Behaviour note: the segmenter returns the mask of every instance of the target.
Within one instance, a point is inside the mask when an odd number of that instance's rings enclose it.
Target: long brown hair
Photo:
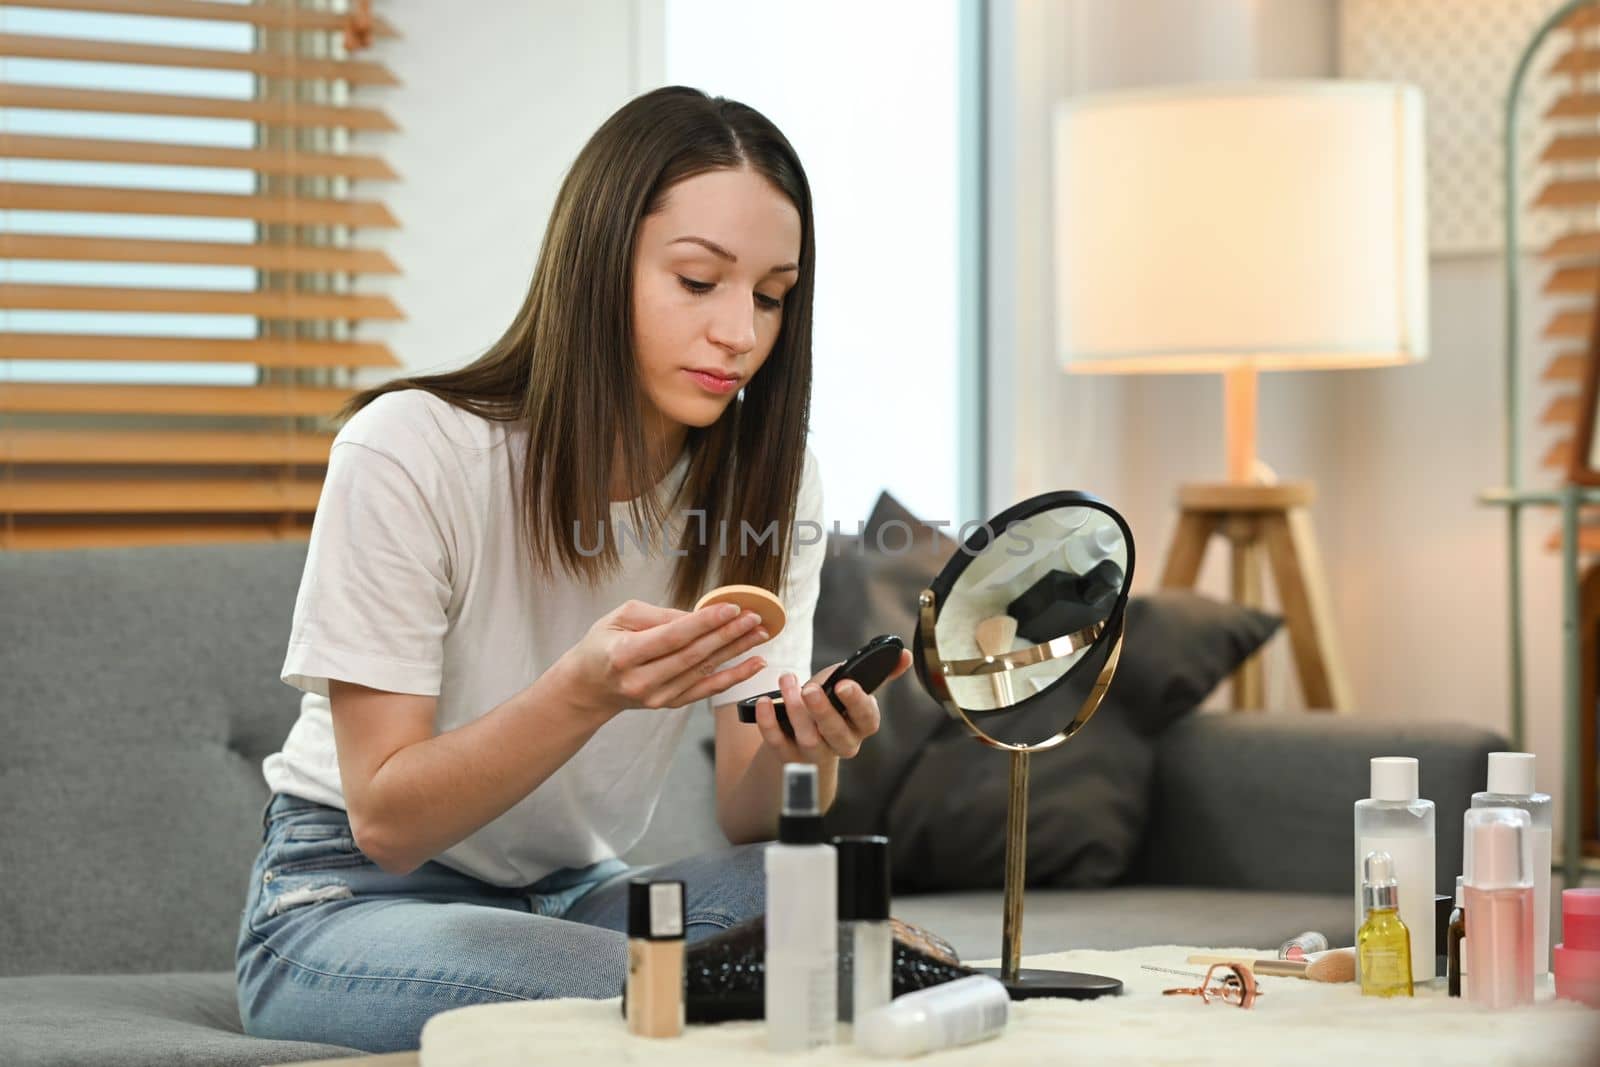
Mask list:
[[[700,172],[748,166],[793,201],[802,223],[798,278],[784,298],[780,331],[767,361],[712,426],[688,428],[688,472],[674,501],[635,500],[630,510],[634,531],[662,530],[671,505],[696,516],[685,524],[671,590],[674,605],[685,608],[706,588],[715,562],[718,583],[744,583],[780,591],[791,552],[796,497],[803,472],[810,397],[814,246],[811,195],[801,163],[785,136],[756,109],[676,85],[641,95],[614,113],[584,146],[561,185],[526,299],[509,328],[481,357],[456,371],[394,380],[354,396],[341,414],[346,418],[386,392],[417,388],[485,418],[501,421],[528,420],[530,429],[519,493],[532,560],[549,576],[556,565],[594,584],[621,565],[617,537],[603,537],[616,451],[628,486],[653,485],[642,427],[646,401],[638,379],[633,351],[632,264],[640,221],[660,208],[671,186]],[[765,551],[744,551],[775,523]]]

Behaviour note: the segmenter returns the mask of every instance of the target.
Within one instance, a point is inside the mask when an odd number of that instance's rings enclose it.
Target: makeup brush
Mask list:
[[[998,656],[1010,651],[1017,631],[1017,619],[1007,614],[1001,614],[986,618],[979,622],[976,629],[975,640],[981,652],[987,656]]]
[[[1014,642],[1017,628],[1017,619],[1007,614],[1001,614],[982,619],[975,629],[975,639],[979,649],[985,656],[1000,656],[1010,651]],[[1015,702],[1012,697],[1011,679],[1005,674],[990,674],[990,682],[998,707],[1009,707]]]
[[[1186,962],[1193,964],[1235,963],[1248,965],[1257,975],[1294,977],[1317,982],[1338,983],[1355,981],[1355,950],[1351,948],[1340,948],[1310,955],[1304,960],[1252,959],[1246,957],[1208,954],[1189,955]]]

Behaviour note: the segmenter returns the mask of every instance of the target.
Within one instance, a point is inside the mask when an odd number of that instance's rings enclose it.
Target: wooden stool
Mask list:
[[[1235,602],[1258,608],[1262,605],[1261,554],[1265,549],[1290,639],[1306,706],[1348,712],[1352,706],[1349,686],[1333,633],[1324,578],[1308,510],[1315,493],[1310,483],[1257,484],[1223,483],[1186,485],[1179,490],[1181,513],[1161,583],[1164,588],[1193,588],[1212,533],[1221,532],[1232,546],[1231,588]],[[1256,654],[1234,676],[1233,707],[1260,710],[1264,702],[1260,654]]]

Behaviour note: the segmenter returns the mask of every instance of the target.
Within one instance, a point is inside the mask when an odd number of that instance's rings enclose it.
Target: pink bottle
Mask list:
[[[1555,947],[1553,967],[1557,996],[1600,1008],[1600,888],[1564,890],[1562,896],[1563,929],[1564,941]]]
[[[1525,810],[1498,807],[1468,809],[1464,818],[1464,908],[1466,915],[1468,997],[1474,1003],[1494,1010],[1533,1003],[1534,916],[1531,817]]]

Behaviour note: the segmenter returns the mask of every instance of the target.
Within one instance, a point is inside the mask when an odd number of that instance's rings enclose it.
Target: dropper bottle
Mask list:
[[[1399,913],[1399,888],[1394,875],[1394,861],[1387,851],[1371,851],[1365,856],[1363,872],[1363,901],[1366,917],[1357,935],[1360,987],[1363,995],[1388,996],[1413,996],[1410,934]]]

